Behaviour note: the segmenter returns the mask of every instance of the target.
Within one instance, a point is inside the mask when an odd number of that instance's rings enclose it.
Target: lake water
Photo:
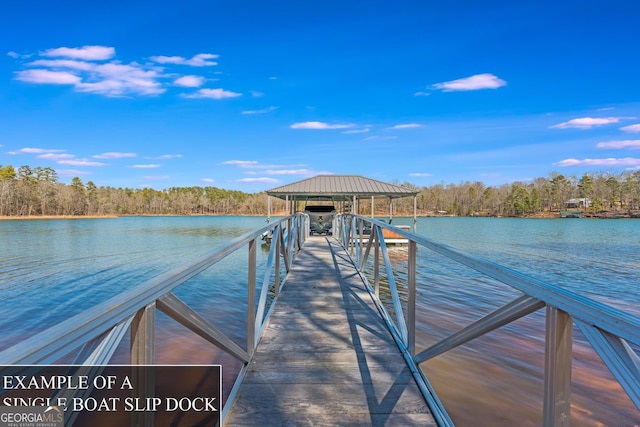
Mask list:
[[[263,217],[130,217],[106,219],[0,221],[0,350],[146,280],[196,258],[238,236],[266,224]],[[640,311],[640,220],[448,218],[419,218],[418,232],[428,237],[638,315]],[[538,312],[422,365],[457,425],[541,425],[544,312]],[[517,296],[514,291],[419,248],[418,350]],[[175,293],[242,346],[246,339],[246,249],[178,288]],[[640,413],[612,379],[603,364],[575,332],[572,410],[574,425],[640,426]],[[157,363],[223,363],[226,384],[230,384],[239,364],[159,314]],[[128,362],[125,342],[114,358],[119,364]],[[403,251],[399,249],[391,251],[399,270],[403,270]],[[394,218],[394,224],[411,224],[412,219]],[[259,260],[266,256],[266,251],[258,251]]]

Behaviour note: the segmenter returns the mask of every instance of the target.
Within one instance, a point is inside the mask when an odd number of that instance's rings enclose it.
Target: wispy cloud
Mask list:
[[[312,173],[314,173],[308,169],[283,169],[281,170],[267,170],[265,173],[269,175],[308,175]]]
[[[569,158],[553,164],[561,167],[578,166],[640,166],[640,158],[620,158],[582,159],[581,160],[577,159]]]
[[[236,182],[241,183],[265,183],[272,184],[280,182],[277,179],[265,177],[257,177],[255,178],[243,178],[236,180]]]
[[[183,156],[180,154],[164,154],[166,155],[162,155],[154,157],[147,157],[147,159],[157,159],[161,160],[178,158],[182,158]]]
[[[305,129],[320,130],[341,129],[352,128],[356,126],[353,124],[332,124],[323,122],[313,121],[309,121],[307,122],[303,122],[295,123],[290,126],[292,129]]]
[[[102,159],[110,159],[129,158],[136,157],[135,153],[113,152],[106,152],[98,155],[94,155],[93,158]]]
[[[65,153],[48,153],[44,154],[41,154],[36,157],[39,159],[44,159],[54,161],[58,161],[62,160],[73,159],[75,156],[71,154]]]
[[[155,62],[162,64],[167,64],[184,65],[196,67],[210,66],[214,66],[219,64],[216,62],[210,60],[219,58],[219,55],[215,54],[205,53],[200,53],[202,54],[197,54],[190,58],[187,58],[179,56],[152,56],[150,59]]]
[[[601,142],[596,145],[597,148],[602,148],[623,149],[627,148],[630,149],[640,149],[640,140],[617,140],[615,141]]]
[[[621,128],[619,128],[623,131],[632,133],[636,133],[640,132],[640,124],[632,124],[634,125],[625,126]]]
[[[216,182],[215,181],[215,180],[211,178],[204,178],[200,180],[202,181],[200,182],[208,183],[208,184]]]
[[[600,126],[614,123],[618,123],[621,119],[618,117],[596,118],[588,117],[572,119],[549,127],[552,128],[566,129],[568,128],[589,129],[596,126]]]
[[[38,148],[26,147],[16,151],[12,151],[7,154],[9,154],[13,155],[20,154],[36,154],[57,153],[61,153],[65,151],[66,150],[54,149],[48,149]]]
[[[457,91],[471,91],[485,89],[496,89],[504,86],[508,83],[492,74],[486,73],[482,74],[479,74],[464,78],[445,82],[437,83],[431,86],[434,89],[446,92]]]
[[[266,114],[274,111],[278,108],[274,106],[271,106],[266,108],[257,110],[246,110],[241,112],[241,114],[247,115],[262,114]]]
[[[96,167],[108,165],[105,163],[92,161],[87,159],[71,159],[65,160],[67,159],[63,160],[57,161],[58,164],[61,164],[75,166],[79,166]]]
[[[94,46],[84,46],[77,48],[59,47],[61,48],[48,49],[40,53],[41,56],[52,57],[62,57],[78,59],[91,61],[96,60],[106,60],[112,58],[115,54],[115,50],[113,47],[99,46],[92,45]]]
[[[141,169],[152,169],[161,167],[161,165],[159,164],[136,164],[138,165],[133,165],[132,168]]]
[[[361,128],[363,129],[359,129],[347,130],[340,133],[347,134],[355,134],[366,133],[370,132],[370,128]]]
[[[432,94],[429,92],[419,91],[414,93],[414,96],[429,96]]]
[[[434,175],[430,173],[429,173],[409,173],[409,176],[414,177],[430,177]]]
[[[203,85],[205,81],[204,77],[192,75],[187,75],[177,78],[174,82],[174,86],[187,87],[199,87]]]
[[[419,128],[424,126],[421,124],[413,123],[409,123],[407,124],[400,124],[387,128],[388,129],[395,130],[404,129]]]
[[[228,160],[230,161],[226,161],[222,162],[223,164],[237,166],[243,168],[250,168],[255,167],[258,165],[258,161],[248,160]]]
[[[234,92],[222,89],[223,88],[210,89],[201,89],[196,92],[192,94],[183,94],[182,96],[186,98],[199,98],[222,99],[233,98],[238,97],[242,95],[241,93]]]

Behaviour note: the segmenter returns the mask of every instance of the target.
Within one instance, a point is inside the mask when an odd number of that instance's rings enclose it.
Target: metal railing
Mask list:
[[[235,381],[221,414],[223,421],[234,399],[281,288],[293,261],[309,234],[308,215],[296,214],[281,219],[261,228],[245,234],[183,266],[151,279],[139,285],[0,352],[0,365],[8,366],[3,373],[15,375],[28,370],[32,374],[34,367],[26,369],[26,365],[44,366],[53,364],[77,349],[73,365],[107,365],[128,330],[131,336],[130,349],[131,365],[152,365],[154,361],[154,345],[155,313],[159,310],[217,347],[241,361],[244,365]],[[248,248],[247,306],[247,341],[245,349],[237,344],[172,293],[175,288],[244,247]],[[267,233],[272,237],[260,289],[260,296],[256,295],[257,285],[257,263],[256,248],[260,239]],[[136,425],[153,425],[152,412],[140,412],[142,419],[131,422]],[[271,288],[275,294],[274,300],[267,311],[268,293]],[[143,392],[151,391],[153,384],[142,384]]]
[[[348,251],[366,283],[414,374],[440,425],[453,425],[422,370],[420,364],[541,309],[546,307],[543,421],[545,426],[569,425],[570,409],[573,326],[574,322],[635,405],[640,409],[640,358],[631,346],[640,346],[640,318],[557,286],[528,277],[518,272],[415,234],[370,218],[356,215],[347,215],[336,218],[334,234]],[[416,354],[416,257],[418,245],[470,268],[520,291],[523,295]],[[388,229],[407,240],[407,294],[406,313],[402,306],[395,277],[382,230]],[[391,316],[379,298],[381,274],[380,257],[382,259],[393,307]],[[368,281],[364,271],[370,256],[374,257],[372,263],[372,284]]]

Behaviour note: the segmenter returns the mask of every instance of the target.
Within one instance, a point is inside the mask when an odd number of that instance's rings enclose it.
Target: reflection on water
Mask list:
[[[244,233],[265,225],[264,218],[214,217],[175,217],[53,221],[0,221],[0,323],[0,349],[44,329],[170,269],[182,265]],[[601,221],[527,220],[464,218],[420,218],[417,232],[439,241],[639,315],[640,222],[631,220]],[[421,365],[457,426],[498,425],[541,425],[544,351],[544,309]],[[419,248],[418,253],[418,351],[519,296],[519,292]],[[247,276],[247,250],[242,250],[176,289],[175,294],[242,347],[246,344]],[[580,334],[575,330],[572,402],[572,424],[582,426],[640,426],[640,414]],[[223,363],[224,384],[229,386],[240,368],[239,362],[160,313],[158,313],[156,363]],[[389,248],[402,303],[406,304],[406,248]],[[122,343],[112,362],[128,363],[128,342]],[[388,286],[383,276],[380,296],[390,305]],[[265,248],[257,251],[260,269],[268,253]],[[256,273],[260,285],[263,271]],[[393,221],[402,225],[402,217]]]

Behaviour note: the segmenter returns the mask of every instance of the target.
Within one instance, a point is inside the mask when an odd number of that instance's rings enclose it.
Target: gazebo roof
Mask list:
[[[382,196],[391,198],[395,198],[415,196],[418,192],[407,188],[355,175],[320,175],[275,188],[267,191],[267,195],[284,199],[288,196],[294,199],[315,200],[341,200],[363,197]]]

